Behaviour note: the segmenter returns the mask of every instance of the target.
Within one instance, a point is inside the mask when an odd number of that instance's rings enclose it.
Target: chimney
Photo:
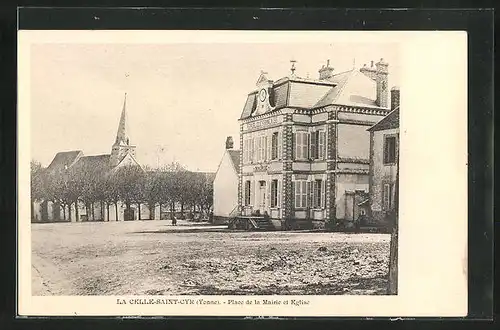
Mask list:
[[[232,136],[228,136],[226,140],[226,149],[233,149],[234,145],[234,144]]]
[[[393,110],[397,108],[400,104],[400,90],[398,86],[395,86],[391,88],[391,110]]]
[[[329,66],[329,60],[327,60],[327,62],[326,66],[323,65],[321,69],[319,71],[319,80],[326,80],[332,77],[333,75],[334,68]]]
[[[361,72],[371,79],[376,81],[376,70],[373,66],[373,61],[371,61],[371,67],[368,67],[365,63],[363,66],[360,70],[360,72]]]
[[[388,103],[388,92],[387,88],[388,80],[388,63],[384,62],[382,57],[379,62],[376,63],[376,72],[375,79],[376,83],[377,97],[376,102],[379,107],[387,108],[388,106],[387,101]]]

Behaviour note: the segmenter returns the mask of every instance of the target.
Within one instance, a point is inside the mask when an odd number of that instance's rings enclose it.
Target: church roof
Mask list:
[[[74,150],[76,151],[71,151],[61,152],[57,153],[52,161],[47,168],[47,171],[52,173],[57,172],[63,170],[72,166],[78,158],[79,157],[83,154],[81,150]]]
[[[378,131],[390,129],[399,128],[399,106],[383,118],[377,123],[368,129],[368,131]]]
[[[348,71],[336,74],[329,78],[324,80],[310,79],[295,77],[286,77],[279,80],[274,83],[270,91],[270,104],[278,109],[288,107],[311,108],[309,109],[320,108],[331,104],[365,107],[374,107],[378,108],[376,101],[376,82],[358,69],[353,69]],[[257,91],[248,94],[240,119],[244,119],[250,117],[257,106]]]
[[[87,169],[100,169],[107,170],[111,169],[110,162],[110,154],[102,154],[104,155],[86,156],[82,157],[72,166],[75,167],[79,167]]]

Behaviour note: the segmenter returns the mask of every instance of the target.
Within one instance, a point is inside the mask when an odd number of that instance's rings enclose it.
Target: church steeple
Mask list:
[[[129,145],[129,139],[128,134],[126,106],[126,101],[127,95],[125,92],[123,107],[120,119],[116,137],[115,144]]]
[[[112,147],[111,156],[110,158],[111,166],[115,166],[119,164],[124,157],[130,152],[135,157],[135,146],[130,145],[130,139],[128,133],[127,113],[126,108],[127,94],[125,93],[122,111],[118,127],[115,141]]]

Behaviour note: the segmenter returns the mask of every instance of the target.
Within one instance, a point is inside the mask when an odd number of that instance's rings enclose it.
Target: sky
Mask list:
[[[269,78],[275,81],[290,74],[291,60],[297,61],[295,74],[300,77],[318,78],[318,69],[329,59],[336,72],[342,72],[383,58],[389,65],[389,87],[400,84],[400,62],[397,43],[305,43],[250,43],[114,44],[73,44],[55,43],[33,44],[31,48],[30,82],[31,94],[31,158],[41,162],[43,166],[49,165],[56,153],[61,151],[80,150],[86,155],[109,154],[115,138],[125,93],[127,93],[127,111],[130,142],[136,145],[136,158],[143,165],[156,166],[178,161],[191,170],[215,172],[224,152],[226,136],[233,136],[236,149],[239,143],[239,120],[247,95],[253,90],[261,71],[267,72]]]

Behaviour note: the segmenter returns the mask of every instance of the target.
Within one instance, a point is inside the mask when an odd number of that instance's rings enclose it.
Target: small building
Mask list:
[[[239,179],[240,157],[240,150],[233,150],[234,143],[232,137],[228,137],[226,141],[226,147],[221,161],[216,172],[213,183],[214,189],[214,195],[213,200],[214,204],[213,209],[213,222],[216,224],[224,224],[228,222],[228,220],[238,215],[238,189]]]
[[[373,126],[390,112],[388,104],[388,64],[382,58],[378,63],[338,73],[330,65],[329,61],[319,69],[318,79],[303,78],[296,76],[294,64],[289,76],[273,81],[263,71],[258,79],[254,90],[249,93],[240,118],[240,148],[242,156],[239,170],[238,201],[241,216],[267,215],[276,229],[289,229],[301,227],[324,227],[327,222],[335,225],[355,222],[363,212],[360,206],[367,198],[369,186],[370,135],[366,128]]]
[[[399,104],[399,96],[400,92],[398,87],[391,88],[391,105],[392,111],[375,125],[368,129],[370,133],[370,147],[371,151],[370,155],[369,194],[370,211],[367,220],[369,225],[389,225],[389,216],[393,213],[398,202],[396,199],[396,186],[398,182],[399,158],[399,113],[400,109]]]

